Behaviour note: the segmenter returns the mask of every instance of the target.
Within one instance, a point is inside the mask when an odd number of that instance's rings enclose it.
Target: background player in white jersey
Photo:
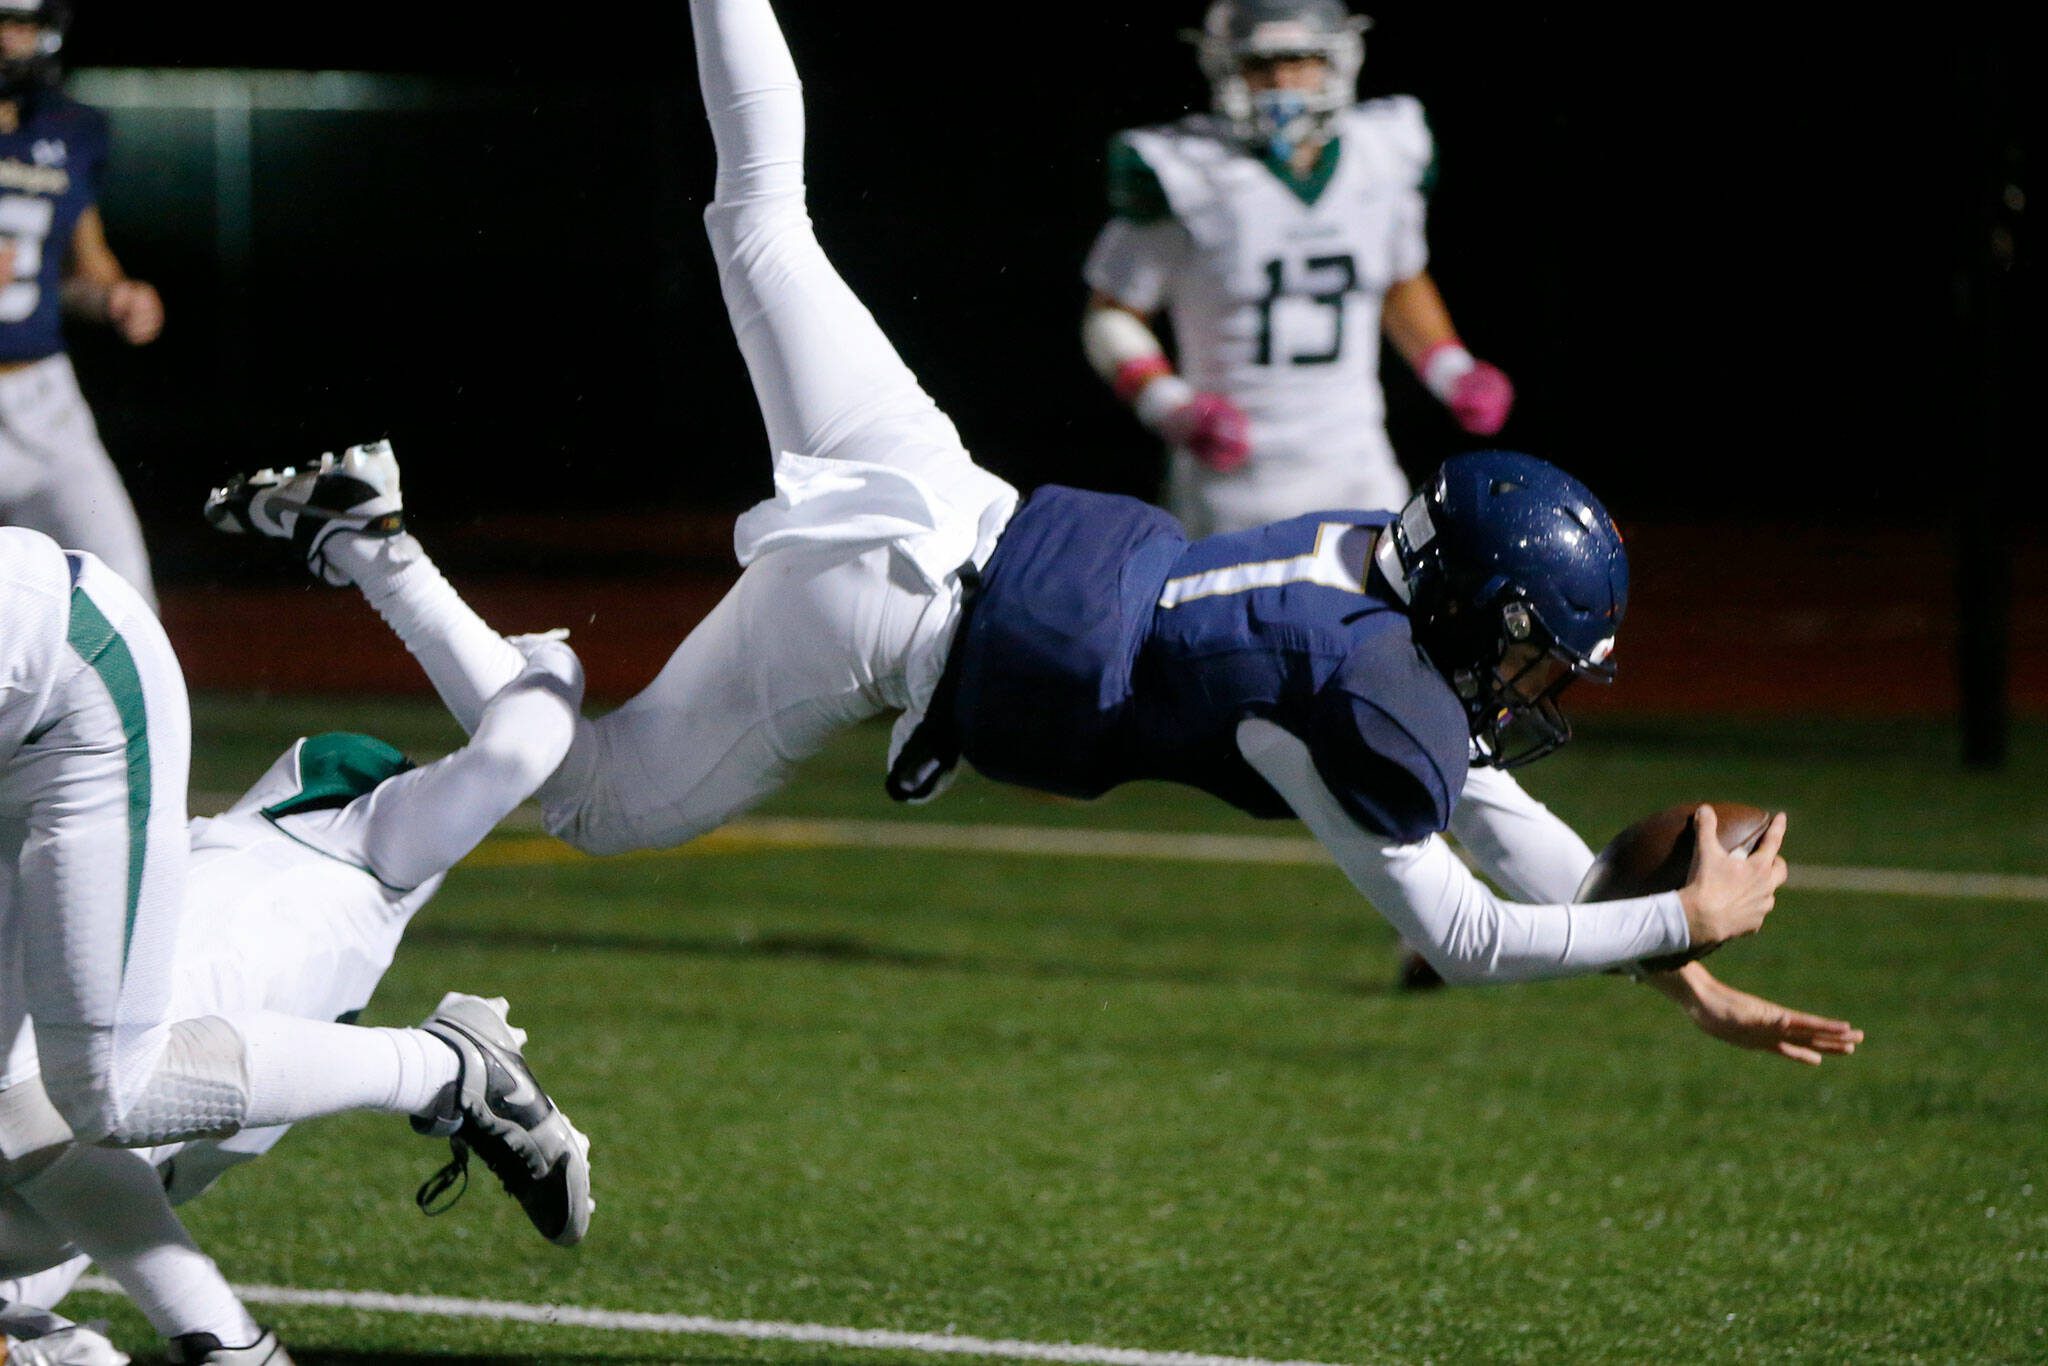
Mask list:
[[[1171,775],[1258,814],[1299,816],[1374,905],[1461,981],[1512,981],[1585,972],[1707,947],[1760,926],[1784,877],[1781,817],[1752,860],[1723,854],[1705,815],[1693,881],[1664,897],[1567,905],[1593,858],[1583,842],[1501,771],[1468,763],[1548,752],[1569,735],[1553,698],[1572,676],[1605,668],[1625,595],[1625,556],[1606,514],[1570,476],[1527,456],[1502,456],[1451,485],[1447,469],[1395,524],[1385,514],[1317,528],[1309,518],[1191,544],[1167,515],[1130,499],[1049,487],[1018,508],[1015,491],[982,470],[819,248],[804,199],[802,86],[769,0],[691,0],[698,70],[719,159],[708,224],[726,302],[775,453],[776,496],[741,517],[735,543],[746,572],[643,692],[601,719],[582,722],[563,764],[538,793],[550,831],[590,853],[680,844],[752,808],[847,724],[898,710],[887,790],[901,801],[928,799],[962,757],[992,776],[1085,796],[1134,777]],[[214,491],[206,512],[220,528],[288,539],[327,583],[354,583],[406,643],[462,724],[521,667],[521,655],[463,603],[403,524],[396,458],[380,445],[303,472],[261,472]],[[1856,1030],[1719,987],[1697,962],[1664,984],[1714,1036],[1812,1063],[1854,1049]],[[1484,866],[1531,902],[1509,902],[1485,888],[1438,837],[1448,821]],[[1493,584],[1494,551],[1516,562],[1515,598],[1452,596],[1451,580]],[[1410,633],[1450,625],[1464,645],[1438,662],[1421,654]]]
[[[100,438],[64,348],[63,314],[105,324],[131,346],[154,342],[164,323],[163,304],[153,285],[129,277],[109,246],[96,201],[108,151],[107,122],[99,112],[69,99],[58,87],[59,57],[69,14],[68,0],[0,0],[0,520],[41,530],[65,546],[92,551],[155,605],[148,557],[134,509]]]
[[[1090,364],[1169,446],[1168,505],[1196,535],[1239,530],[1319,508],[1400,508],[1410,490],[1386,435],[1379,369],[1382,331],[1469,433],[1487,436],[1501,429],[1514,396],[1505,375],[1466,352],[1427,269],[1426,212],[1436,153],[1420,104],[1405,96],[1355,103],[1364,24],[1336,0],[1219,0],[1200,35],[1201,63],[1215,90],[1215,111],[1118,135],[1109,151],[1111,220],[1098,237],[1084,270],[1093,295],[1083,324]],[[1162,310],[1171,318],[1179,365],[1169,361],[1150,324]]]
[[[368,735],[330,734],[297,741],[224,815],[193,821],[184,923],[172,973],[171,1013],[182,1018],[274,1012],[312,1022],[352,1020],[367,1004],[412,917],[438,890],[447,872],[550,774],[568,748],[582,694],[581,669],[566,646],[540,639],[522,642],[526,668],[485,705],[467,746],[419,769]],[[99,1189],[71,1195],[76,1212],[102,1225],[122,1249],[107,1265],[159,1333],[172,1341],[173,1361],[284,1365],[287,1357],[247,1314],[211,1260],[195,1247],[168,1208],[201,1194],[228,1169],[270,1151],[290,1126],[274,1125],[146,1150],[80,1149],[72,1159],[97,1173]],[[37,1313],[54,1310],[92,1260],[17,1195],[0,1187],[0,1278],[0,1329],[11,1322],[47,1341],[43,1353],[78,1345],[53,1336],[67,1325]],[[503,1025],[504,1003],[451,997],[438,1013],[460,1012],[490,1028]]]

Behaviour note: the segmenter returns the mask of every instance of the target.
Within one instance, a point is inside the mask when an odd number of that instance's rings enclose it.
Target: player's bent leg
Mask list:
[[[537,1082],[523,1056],[526,1033],[509,1025],[506,1001],[450,993],[422,1027],[456,1051],[462,1062],[460,1081],[448,1089],[433,1112],[414,1121],[417,1131],[449,1137],[454,1158],[441,1175],[421,1189],[420,1204],[430,1211],[435,1198],[458,1178],[472,1152],[482,1159],[544,1237],[561,1246],[572,1246],[585,1236],[594,1204],[590,1194],[589,1144]]]
[[[231,534],[255,534],[289,542],[316,576],[336,587],[354,583],[420,662],[436,690],[466,733],[474,733],[484,704],[525,667],[524,657],[463,602],[412,536],[404,532],[400,466],[389,441],[351,447],[339,459],[329,456],[308,470],[265,470],[233,479],[210,494],[203,513],[211,526]]]
[[[49,1096],[81,1139],[107,1135],[138,1097],[170,1038],[165,1016],[188,844],[184,807],[189,753],[189,711],[183,680],[161,627],[137,591],[90,555],[75,555],[69,634],[72,671],[53,691],[48,726],[16,756],[10,776],[18,791],[31,794],[13,915],[20,921],[26,1002],[35,1024]]]
[[[677,845],[722,825],[779,789],[799,764],[843,728],[907,703],[901,659],[942,611],[928,591],[903,582],[887,545],[852,554],[833,547],[793,548],[760,558],[679,647],[654,681],[624,706],[581,728],[564,764],[539,793],[550,832],[588,853],[606,854]]]

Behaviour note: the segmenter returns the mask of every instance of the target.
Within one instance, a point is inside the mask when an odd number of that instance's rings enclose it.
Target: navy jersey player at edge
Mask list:
[[[762,415],[777,491],[735,525],[739,580],[635,698],[578,728],[565,759],[537,793],[549,831],[591,854],[676,846],[760,804],[847,725],[896,711],[888,786],[902,800],[933,797],[961,757],[994,778],[1086,797],[1140,777],[1184,781],[1258,815],[1299,817],[1379,912],[1453,982],[1501,982],[1580,974],[1697,953],[1760,928],[1784,879],[1781,818],[1749,859],[1723,854],[1704,810],[1698,861],[1685,888],[1658,896],[1572,905],[1592,852],[1505,770],[1565,740],[1559,694],[1578,677],[1606,677],[1626,601],[1626,558],[1613,522],[1579,481],[1533,457],[1497,452],[1455,458],[1398,516],[1345,510],[1189,543],[1173,518],[1135,500],[1050,486],[1026,499],[982,467],[818,245],[806,197],[802,85],[769,0],[691,0],[696,60],[719,165],[706,223],[727,309]],[[380,442],[303,471],[262,471],[215,491],[207,513],[220,528],[287,539],[326,583],[354,585],[402,638],[458,718],[471,716],[525,664],[520,651],[467,607],[404,526],[396,455]],[[1714,1037],[1810,1063],[1854,1049],[1856,1030],[1724,987],[1696,960],[1649,978]],[[1449,850],[1447,831],[1508,894],[1496,894]]]
[[[102,442],[66,351],[65,317],[107,325],[129,345],[147,345],[159,336],[165,315],[155,287],[129,277],[108,243],[97,204],[111,141],[103,114],[72,99],[60,88],[61,54],[69,18],[69,0],[0,0],[0,522],[39,529],[65,547],[93,552],[155,605],[148,555],[135,511]]]

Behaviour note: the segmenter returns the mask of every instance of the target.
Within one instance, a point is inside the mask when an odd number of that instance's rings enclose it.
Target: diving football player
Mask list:
[[[804,201],[802,88],[769,0],[692,0],[699,73],[719,160],[708,225],[726,304],[766,422],[777,494],[741,517],[735,539],[744,574],[640,695],[579,731],[563,764],[538,793],[552,832],[593,854],[678,844],[750,810],[842,727],[899,711],[886,786],[901,800],[930,799],[962,757],[991,777],[1085,798],[1137,777],[1185,781],[1256,815],[1301,818],[1374,905],[1452,981],[1509,981],[1601,971],[1659,955],[1693,953],[1760,927],[1785,876],[1781,820],[1750,859],[1727,856],[1707,837],[1692,879],[1679,893],[1586,905],[1566,904],[1592,859],[1585,845],[1503,772],[1567,738],[1558,696],[1577,677],[1607,677],[1627,595],[1627,559],[1607,512],[1575,479],[1530,457],[1497,452],[1453,461],[1402,512],[1327,513],[1191,542],[1173,517],[1135,500],[1050,487],[1026,500],[979,466],[818,247]],[[260,472],[214,492],[207,509],[216,526],[289,539],[326,582],[356,584],[414,652],[457,717],[468,717],[522,666],[521,656],[465,606],[403,525],[396,460],[379,446],[300,472]],[[1758,1045],[1817,1056],[1853,1047],[1849,1025],[1783,1013]],[[1447,848],[1449,828],[1523,902],[1496,897]]]

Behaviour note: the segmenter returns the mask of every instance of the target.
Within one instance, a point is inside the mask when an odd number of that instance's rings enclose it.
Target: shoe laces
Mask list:
[[[461,1137],[450,1137],[451,1159],[422,1183],[415,1195],[416,1206],[429,1218],[445,1213],[459,1203],[469,1184],[470,1147]]]

